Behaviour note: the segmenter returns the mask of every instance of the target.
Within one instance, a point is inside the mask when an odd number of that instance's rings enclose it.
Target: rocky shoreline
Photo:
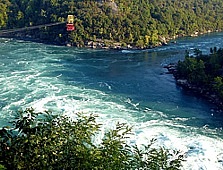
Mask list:
[[[156,48],[156,47],[168,45],[170,43],[176,43],[176,39],[182,37],[193,37],[209,33],[222,31],[221,30],[217,30],[213,31],[209,30],[205,32],[195,32],[192,34],[188,35],[182,34],[176,35],[172,37],[168,36],[169,37],[159,36],[157,41],[156,44],[145,46],[137,46],[133,44],[129,43],[113,41],[114,40],[103,39],[89,40],[82,43],[78,42],[74,43],[69,42],[69,40],[65,41],[53,40],[46,40],[44,37],[40,38],[41,36],[37,33],[37,35],[35,31],[26,33],[27,32],[18,32],[0,35],[0,37],[14,38],[17,39],[31,41],[43,43],[47,44],[51,44],[61,46],[73,46],[83,48],[102,49],[121,50],[140,50]]]
[[[76,43],[75,45],[71,43],[67,42],[66,41],[66,46],[70,46],[85,47],[95,49],[106,49],[125,50],[139,50],[156,48],[156,47],[168,45],[170,43],[176,43],[176,39],[183,37],[196,37],[201,35],[210,33],[217,32],[221,31],[222,30],[217,30],[213,31],[209,30],[207,31],[201,32],[197,32],[197,31],[193,33],[188,35],[184,34],[179,34],[172,37],[168,36],[167,37],[161,36],[159,34],[158,40],[159,41],[155,44],[147,46],[138,46],[131,44],[123,42],[117,42],[112,40],[104,39],[97,39],[93,41],[87,41],[83,43],[85,44]]]
[[[159,37],[160,42],[155,45],[151,46],[143,47],[132,46],[131,44],[127,44],[119,42],[117,42],[109,40],[96,39],[95,41],[86,41],[82,46],[78,44],[72,44],[68,42],[61,43],[57,43],[40,39],[33,36],[29,34],[17,33],[15,34],[5,35],[0,37],[11,38],[13,38],[21,40],[37,42],[48,44],[67,46],[74,46],[84,48],[100,49],[123,50],[136,50],[149,49],[154,48],[160,46],[168,45],[169,41],[171,43],[176,43],[175,38],[184,37],[184,35],[171,38]],[[207,87],[201,87],[194,85],[190,84],[186,79],[182,79],[177,75],[177,71],[176,68],[177,64],[176,63],[172,63],[165,66],[164,67],[164,68],[168,69],[167,74],[172,74],[176,80],[176,84],[184,89],[193,93],[206,99],[212,103],[217,106],[217,110],[221,112],[223,112],[223,103],[216,93],[212,91]],[[196,33],[195,36],[202,35],[200,34]]]
[[[157,47],[166,45],[172,40],[173,40],[172,43],[177,42],[172,38],[168,38],[161,36],[159,36],[159,40],[156,44],[147,46],[137,46],[132,43],[120,42],[119,42],[112,40],[106,39],[86,40],[87,41],[81,43],[79,42],[71,43],[68,38],[66,41],[58,41],[59,38],[54,40],[49,40],[39,35],[38,31],[33,31],[31,32],[22,32],[8,33],[0,35],[0,37],[7,38],[11,38],[28,41],[38,42],[46,44],[49,44],[61,46],[65,46],[72,47],[72,46],[80,48],[84,48],[101,49],[121,50],[138,50],[149,49]]]
[[[156,43],[158,44],[146,46],[135,46],[135,45],[123,42],[118,42],[106,39],[97,39],[93,41],[89,40],[89,41],[84,42],[84,44],[82,45],[78,43],[74,44],[67,42],[66,41],[66,46],[70,46],[83,47],[95,49],[104,49],[121,50],[138,50],[149,49],[154,48],[160,46],[167,45],[169,41],[169,39],[167,39],[164,37],[159,37],[159,42]]]
[[[183,89],[187,91],[191,92],[195,95],[196,95],[205,99],[216,106],[215,110],[219,112],[223,112],[223,101],[219,98],[217,94],[209,88],[207,87],[202,87],[191,84],[185,79],[183,79],[178,76],[176,68],[177,64],[172,63],[165,66],[163,67],[166,68],[168,70],[167,73],[168,74],[172,74],[174,77],[176,81],[176,84]]]

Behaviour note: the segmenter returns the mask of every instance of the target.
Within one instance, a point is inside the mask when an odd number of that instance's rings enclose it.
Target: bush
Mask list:
[[[4,127],[0,130],[0,164],[4,165],[7,169],[89,169],[101,170],[112,169],[161,169],[176,170],[180,169],[184,156],[177,151],[170,151],[161,147],[157,149],[153,148],[152,146],[155,140],[140,150],[137,146],[132,147],[127,144],[126,138],[131,132],[131,128],[124,124],[118,123],[115,129],[105,133],[101,143],[97,145],[93,143],[93,138],[97,135],[100,130],[100,126],[96,121],[96,116],[91,114],[87,116],[83,114],[79,113],[76,120],[70,118],[66,116],[52,114],[51,112],[37,113],[32,108],[18,112],[12,128]]]
[[[6,170],[6,168],[2,165],[0,163],[0,170]]]

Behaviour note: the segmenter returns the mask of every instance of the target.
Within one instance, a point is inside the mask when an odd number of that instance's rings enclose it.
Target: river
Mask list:
[[[223,169],[223,135],[222,131],[223,123],[223,116],[219,113],[214,111],[214,106],[208,102],[187,92],[176,86],[173,76],[169,74],[165,74],[166,70],[162,67],[171,62],[176,62],[184,58],[185,50],[193,51],[194,48],[199,48],[204,53],[209,53],[210,47],[222,47],[222,43],[223,33],[206,34],[199,37],[191,37],[178,39],[176,43],[165,46],[147,50],[125,50],[119,51],[107,50],[81,49],[70,47],[57,46],[25,41],[4,38],[0,39],[0,86],[1,90],[0,95],[0,122],[1,126],[6,125],[13,117],[18,109],[24,109],[28,107],[33,107],[36,111],[51,110],[60,113],[68,114],[71,118],[77,112],[93,113],[99,115],[98,121],[103,123],[102,128],[102,132],[107,128],[113,128],[117,122],[125,122],[133,127],[133,135],[130,140],[138,145],[146,144],[152,138],[157,138],[157,144],[166,148],[181,150],[185,155],[186,160],[183,164],[183,169],[188,170],[218,170]]]

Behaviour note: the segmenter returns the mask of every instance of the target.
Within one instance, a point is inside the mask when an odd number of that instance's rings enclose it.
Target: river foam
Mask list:
[[[17,109],[32,107],[37,111],[51,110],[75,118],[75,113],[79,112],[88,113],[93,113],[99,116],[97,121],[102,124],[101,131],[95,142],[99,143],[103,137],[103,132],[110,128],[114,128],[117,122],[126,123],[133,128],[133,135],[130,136],[129,143],[140,146],[147,143],[153,138],[157,139],[156,147],[161,146],[170,149],[174,149],[182,151],[185,155],[186,160],[183,164],[183,169],[188,170],[219,170],[223,169],[223,139],[222,130],[220,126],[213,127],[208,125],[209,112],[205,112],[202,108],[192,105],[192,99],[196,102],[203,102],[188,96],[183,102],[179,99],[182,94],[177,89],[164,97],[156,92],[163,92],[162,86],[156,82],[162,82],[170,89],[175,87],[173,83],[169,81],[170,78],[163,79],[159,74],[152,71],[157,69],[146,61],[154,61],[154,63],[160,63],[160,58],[157,62],[153,55],[143,53],[131,54],[133,53],[123,55],[118,52],[112,52],[112,57],[105,57],[109,52],[93,50],[81,50],[74,48],[60,47],[21,41],[16,41],[8,39],[1,39],[0,44],[0,56],[2,61],[0,65],[0,85],[1,89],[0,98],[0,111],[1,125],[3,125],[14,116]],[[150,82],[151,86],[146,86],[139,77],[143,75],[145,80],[149,79],[146,83]],[[136,59],[133,55],[145,55],[144,60]],[[139,68],[140,73],[135,77],[135,73]],[[156,84],[157,91],[152,90]],[[117,57],[114,55],[121,55],[122,58]],[[145,75],[143,72],[144,68],[146,71]],[[148,73],[150,77],[146,77]],[[153,75],[154,79],[150,79]],[[185,104],[185,100],[189,103]]]

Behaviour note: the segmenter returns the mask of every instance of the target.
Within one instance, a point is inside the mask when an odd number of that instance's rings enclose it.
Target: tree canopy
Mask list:
[[[0,0],[0,28],[7,26],[6,25],[6,23],[8,19],[8,15],[7,14],[10,3],[9,0]]]
[[[190,56],[187,54],[184,61],[179,61],[176,68],[176,73],[174,73],[176,78],[179,79],[183,79],[187,80],[189,84],[194,85],[199,88],[201,89],[202,93],[206,93],[208,97],[209,96],[216,96],[215,99],[217,103],[220,107],[223,107],[223,102],[222,104],[223,98],[223,49],[221,48],[217,49],[216,47],[210,49],[210,54],[208,55],[203,55],[201,50],[200,52],[199,48],[194,50],[194,55]]]
[[[195,34],[198,32],[203,33],[211,31],[222,30],[223,24],[223,15],[222,11],[223,5],[223,0],[189,0],[185,1],[165,0],[87,0],[83,1],[77,0],[67,0],[65,1],[59,0],[0,0],[0,11],[4,11],[0,15],[0,26],[7,28],[23,27],[28,26],[61,21],[65,21],[68,14],[73,14],[75,17],[75,23],[76,31],[71,33],[67,33],[64,25],[41,29],[38,33],[38,37],[61,42],[69,40],[75,43],[83,44],[87,41],[99,39],[104,39],[112,41],[121,42],[141,47],[159,44],[163,37],[172,38],[179,36]],[[5,1],[9,1],[11,5],[6,5]]]
[[[96,115],[85,115],[82,113],[77,114],[75,119],[49,112],[39,113],[35,112],[32,108],[30,108],[23,111],[19,111],[12,127],[4,127],[0,129],[0,168],[15,169],[69,169],[111,170],[147,169],[168,170],[179,170],[184,157],[179,151],[174,151],[168,150],[162,147],[158,148],[153,146],[155,139],[141,148],[135,146],[131,146],[127,143],[127,139],[132,129],[123,123],[117,123],[116,128],[107,130],[104,135],[100,144],[94,143],[94,139],[100,131],[100,126],[96,121]]]

